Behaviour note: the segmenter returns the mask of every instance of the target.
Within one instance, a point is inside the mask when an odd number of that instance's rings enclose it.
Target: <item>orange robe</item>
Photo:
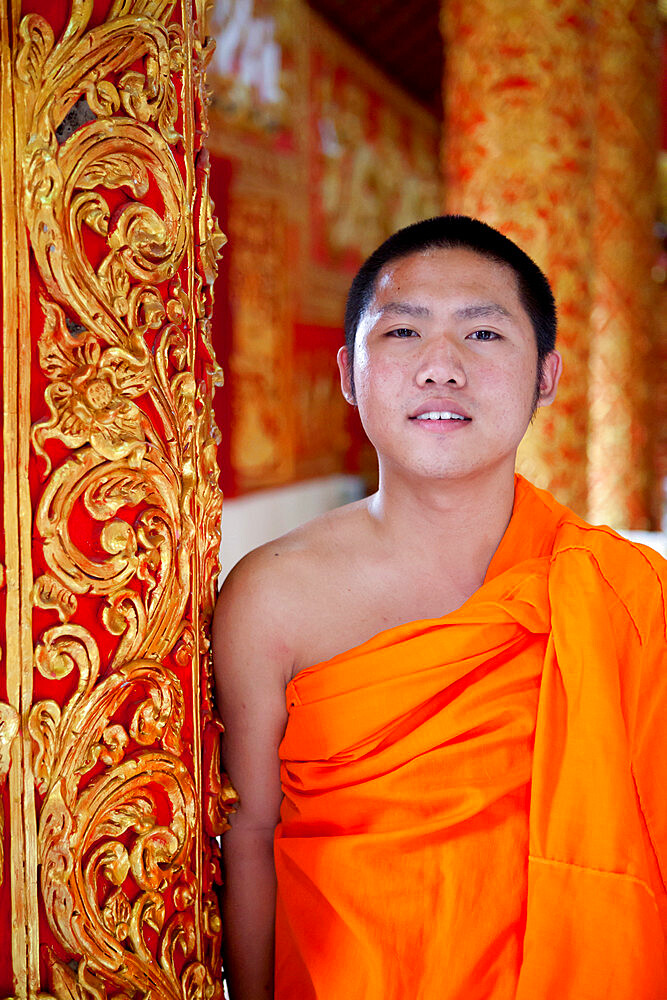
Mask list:
[[[609,529],[590,526],[518,476],[513,516],[479,591],[460,609],[444,617],[393,627],[355,648],[298,673],[287,689],[289,719],[280,751],[284,798],[275,843],[278,896],[276,923],[276,999],[287,1000],[667,1000],[665,953],[667,798],[665,763],[667,684],[664,560],[650,550],[629,544]]]

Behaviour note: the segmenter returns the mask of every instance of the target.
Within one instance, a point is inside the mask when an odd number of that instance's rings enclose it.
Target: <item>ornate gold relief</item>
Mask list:
[[[222,998],[217,848],[209,839],[223,832],[235,795],[219,771],[219,724],[211,701],[208,630],[213,605],[221,500],[217,485],[216,440],[211,407],[212,384],[220,379],[208,336],[215,262],[224,238],[215,225],[208,193],[203,72],[211,50],[184,0],[114,0],[103,24],[91,24],[91,0],[75,0],[67,27],[57,40],[47,19],[34,13],[20,21],[15,88],[23,113],[19,167],[23,214],[35,271],[32,329],[38,300],[42,325],[34,353],[35,378],[44,383],[44,407],[32,426],[31,443],[42,481],[34,501],[34,561],[40,569],[31,593],[39,624],[34,651],[35,687],[41,694],[26,714],[37,794],[40,903],[51,937],[42,940],[51,997],[120,1000]],[[12,707],[0,705],[0,783],[20,719]]]

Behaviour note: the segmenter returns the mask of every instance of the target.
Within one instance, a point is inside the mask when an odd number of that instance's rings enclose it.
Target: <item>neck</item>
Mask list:
[[[482,475],[456,480],[414,480],[406,482],[381,470],[379,490],[369,501],[368,509],[382,544],[407,566],[418,565],[424,574],[439,577],[446,576],[459,581],[471,593],[482,584],[492,558],[504,534],[512,514],[514,495],[514,470],[504,469]]]

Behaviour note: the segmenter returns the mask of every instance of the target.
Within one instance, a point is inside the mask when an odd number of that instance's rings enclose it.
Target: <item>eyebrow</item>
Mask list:
[[[389,313],[419,317],[431,316],[431,312],[427,307],[407,302],[395,301],[386,304],[379,310],[380,316]]]
[[[488,302],[486,303],[474,303],[460,307],[454,311],[455,318],[463,320],[470,320],[487,317],[500,316],[507,318],[512,318],[512,313],[499,303]],[[431,311],[425,306],[408,302],[393,301],[384,305],[379,311],[380,315],[391,314],[405,315],[415,317],[427,317],[431,315]]]
[[[508,318],[512,318],[512,313],[503,306],[497,303],[491,302],[487,303],[471,304],[457,309],[454,314],[458,319],[468,320],[497,315]]]

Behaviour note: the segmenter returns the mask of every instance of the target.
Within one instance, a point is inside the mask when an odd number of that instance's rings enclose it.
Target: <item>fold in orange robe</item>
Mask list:
[[[460,609],[440,619],[415,622],[386,630],[362,645],[300,672],[287,688],[289,720],[280,751],[284,797],[275,844],[278,895],[276,929],[276,999],[285,1000],[665,1000],[667,993],[664,938],[667,793],[664,782],[667,687],[664,561],[650,550],[630,545],[608,529],[592,527],[517,476],[514,513],[480,590]]]

